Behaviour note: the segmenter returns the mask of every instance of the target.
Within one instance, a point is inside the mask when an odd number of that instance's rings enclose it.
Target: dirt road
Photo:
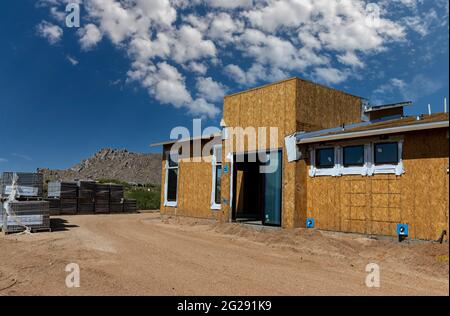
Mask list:
[[[206,221],[178,218],[161,220],[159,213],[148,214],[61,217],[53,220],[54,232],[29,235],[0,235],[0,295],[419,295],[449,295],[448,260],[448,245],[421,243],[400,244],[390,240],[374,240],[359,236],[300,230],[287,230],[269,229],[261,231],[235,224],[219,224]],[[67,289],[65,266],[70,263],[77,263],[81,270],[81,288]],[[365,285],[366,273],[365,268],[370,262],[380,265],[381,288],[369,288]]]

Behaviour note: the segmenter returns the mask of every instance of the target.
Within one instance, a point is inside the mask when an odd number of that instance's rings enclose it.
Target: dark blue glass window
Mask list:
[[[390,143],[381,143],[375,144],[374,148],[375,152],[375,161],[374,161],[376,165],[385,164],[398,164],[399,162],[398,151],[398,144],[397,142],[394,142]]]
[[[221,205],[221,189],[222,171],[222,167],[221,165],[217,165],[216,168],[216,174],[215,193],[215,204]]]
[[[364,166],[364,147],[363,145],[359,145],[357,146],[352,146],[344,147],[343,152],[344,167],[355,166]]]
[[[334,148],[326,148],[324,149],[317,149],[316,152],[316,167],[319,168],[333,168],[335,164],[335,153]]]

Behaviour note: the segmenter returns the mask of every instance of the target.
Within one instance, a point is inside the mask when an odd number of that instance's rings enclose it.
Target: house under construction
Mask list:
[[[155,144],[163,147],[161,213],[165,215],[176,215],[293,228],[314,228],[333,231],[392,236],[402,235],[417,239],[436,240],[443,237],[448,230],[449,200],[449,118],[447,113],[408,117],[404,115],[404,107],[411,104],[407,102],[373,107],[365,99],[298,78],[294,78],[225,97],[222,124],[220,133]]]

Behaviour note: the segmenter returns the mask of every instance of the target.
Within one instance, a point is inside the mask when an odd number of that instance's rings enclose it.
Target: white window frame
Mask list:
[[[215,200],[216,190],[217,170],[216,166],[221,165],[222,167],[222,178],[223,176],[223,164],[222,157],[220,159],[222,162],[219,163],[217,160],[217,150],[218,148],[222,149],[222,144],[213,146],[212,165],[212,180],[211,201],[211,209],[214,210],[221,210],[221,203],[217,204]]]
[[[352,144],[344,145],[342,147],[342,155],[341,153],[342,164],[340,169],[339,172],[340,175],[360,175],[364,176],[368,175],[371,151],[371,143],[354,143],[356,144]],[[349,166],[347,168],[344,164],[344,149],[345,147],[349,147],[351,146],[364,146],[364,162],[363,166]]]
[[[338,156],[339,158],[339,146],[315,146],[310,149],[311,166],[310,171],[310,175],[311,177],[320,176],[339,176],[339,172],[340,164]],[[335,158],[334,167],[332,168],[320,168],[316,167],[316,151],[322,149],[331,149],[329,148],[334,148],[334,160]]]
[[[169,151],[168,154],[169,155],[166,159],[165,172],[165,178],[164,199],[164,206],[167,207],[178,207],[179,179],[179,158],[178,156],[177,166],[175,167],[170,167],[170,166],[169,162],[171,158],[170,157],[171,153]],[[168,193],[168,188],[169,170],[172,169],[176,169],[178,170],[177,177],[177,196],[176,201],[168,201],[167,197]]]
[[[310,148],[310,157],[311,163],[309,173],[310,177],[325,176],[331,176],[336,177],[346,175],[353,175],[372,176],[375,174],[393,174],[400,176],[405,173],[403,161],[403,139],[390,139],[386,140],[376,140],[347,143],[343,143],[326,146],[321,146],[317,145]],[[374,152],[375,144],[384,143],[396,143],[398,144],[398,156],[399,163],[395,164],[375,165],[375,154]],[[354,146],[357,145],[364,145],[364,166],[353,166],[345,167],[343,159],[343,148],[349,146]],[[321,149],[326,149],[329,148],[335,148],[335,164],[334,168],[320,168],[316,167],[316,150]]]
[[[403,139],[399,140],[390,140],[374,141],[371,147],[372,151],[370,156],[371,160],[371,164],[368,171],[368,175],[371,176],[375,174],[394,174],[399,176],[405,173],[403,161]],[[375,144],[386,143],[394,143],[397,142],[398,148],[398,164],[391,164],[375,165]]]

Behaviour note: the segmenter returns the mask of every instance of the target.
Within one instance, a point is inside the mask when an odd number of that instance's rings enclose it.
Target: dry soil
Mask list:
[[[52,219],[53,232],[46,233],[0,236],[0,295],[225,295],[445,295],[449,295],[449,283],[448,244],[423,243],[413,242],[400,244],[392,239],[376,240],[357,235],[302,230],[260,229],[234,224],[220,224],[208,221],[183,218],[161,218],[158,212],[145,214],[63,217]],[[66,285],[66,266],[69,262],[78,264],[81,270],[81,288],[70,289]],[[376,263],[380,266],[381,288],[369,288],[364,284],[367,276],[366,265]]]

